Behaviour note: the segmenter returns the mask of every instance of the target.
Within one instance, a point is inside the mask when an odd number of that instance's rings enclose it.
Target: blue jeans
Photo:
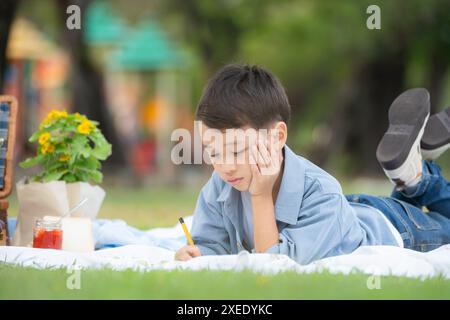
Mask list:
[[[380,197],[362,194],[351,195],[347,195],[347,200],[351,202],[356,202],[363,203],[378,209],[387,217],[399,232],[403,240],[405,248],[412,249],[418,251],[430,251],[450,242],[450,183],[441,174],[441,170],[435,162],[423,161],[423,169],[422,178],[420,182],[417,186],[407,189],[401,192],[394,189],[390,197]],[[429,212],[423,212],[425,206]]]

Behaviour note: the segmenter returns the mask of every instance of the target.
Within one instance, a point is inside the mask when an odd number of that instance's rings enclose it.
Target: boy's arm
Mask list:
[[[279,242],[278,237],[278,231],[276,223],[274,203],[273,199],[274,195],[274,190],[277,179],[281,179],[280,175],[283,158],[282,151],[273,146],[275,139],[273,138],[269,143],[257,140],[255,145],[252,145],[250,151],[250,166],[252,173],[252,179],[249,188],[252,200],[254,238],[255,250],[259,253],[264,252],[269,248],[275,245]]]
[[[216,255],[231,254],[231,248],[228,234],[223,223],[223,217],[219,203],[212,201],[207,201],[207,195],[214,191],[214,183],[213,176],[203,188],[199,196],[194,214],[193,222],[191,232],[192,238],[196,246],[199,248],[202,255]]]
[[[278,229],[276,223],[275,215],[275,211],[272,198],[269,194],[268,196],[252,196],[253,219],[254,229],[254,239],[255,249],[257,253],[265,252],[269,248],[279,243]]]

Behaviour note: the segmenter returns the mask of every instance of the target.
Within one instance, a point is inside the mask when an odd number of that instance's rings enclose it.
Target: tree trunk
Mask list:
[[[397,52],[387,53],[376,60],[365,63],[355,74],[346,87],[342,91],[334,111],[330,116],[329,129],[332,134],[328,143],[313,151],[313,160],[321,166],[327,166],[332,157],[341,157],[347,154],[352,155],[353,165],[351,174],[359,174],[372,175],[381,173],[375,154],[377,146],[388,125],[388,111],[392,102],[404,89],[405,59],[403,50]]]
[[[70,54],[72,70],[71,71],[71,80],[73,109],[87,116],[92,119],[100,122],[99,126],[106,138],[113,146],[113,150],[112,154],[105,163],[106,166],[112,166],[117,167],[125,165],[126,160],[121,141],[118,135],[110,112],[108,108],[104,91],[102,75],[95,69],[88,57],[86,45],[83,40],[83,31],[85,27],[84,23],[84,19],[86,12],[91,0],[58,0],[59,10],[61,14],[65,44]],[[69,5],[78,5],[81,10],[81,30],[71,30],[66,27],[66,20],[68,17],[66,10]]]
[[[429,78],[429,90],[431,98],[431,112],[434,113],[450,105],[441,105],[442,102],[443,88],[445,82],[445,78],[447,74],[449,61],[447,56],[446,58],[439,49],[441,48],[436,48],[436,52],[431,56]]]
[[[358,155],[357,164],[358,171],[363,174],[371,174],[380,173],[380,167],[375,155],[377,146],[381,138],[388,126],[388,111],[390,106],[393,101],[404,89],[405,69],[405,59],[404,52],[398,52],[391,55],[384,56],[379,60],[367,65],[366,69],[361,71],[359,79],[355,79],[359,89],[355,90],[356,95],[353,99],[352,111],[356,116],[348,138],[346,142],[346,150]]]
[[[16,11],[21,0],[2,0],[0,3],[0,92],[3,92],[4,83],[4,79],[6,71],[7,65],[6,53],[10,30]]]

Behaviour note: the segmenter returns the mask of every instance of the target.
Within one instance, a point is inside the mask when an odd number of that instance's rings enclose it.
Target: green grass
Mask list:
[[[162,227],[173,226],[178,222],[178,218],[192,214],[194,210],[198,194],[198,190],[185,188],[167,188],[162,188],[140,189],[124,190],[120,188],[106,188],[107,194],[104,204],[98,218],[118,219],[122,219],[126,220],[128,224],[143,229],[154,227]]]
[[[439,278],[433,278],[425,281],[400,277],[380,277],[380,289],[369,290],[367,286],[368,275],[358,273],[347,276],[327,274],[298,274],[291,272],[282,273],[274,276],[269,276],[248,272],[188,271],[153,271],[144,273],[129,271],[94,270],[80,271],[80,289],[68,290],[66,283],[69,276],[65,269],[51,270],[38,270],[26,268],[0,265],[0,299],[450,299],[450,281]]]
[[[315,274],[297,274],[290,272],[279,274],[275,276],[266,276],[249,272],[187,271],[155,271],[143,273],[130,271],[88,270],[81,272],[81,290],[67,290],[66,283],[69,276],[65,269],[53,270],[39,270],[21,267],[14,267],[0,263],[0,299],[450,299],[450,281],[439,277],[426,280],[412,279],[401,277],[380,277],[380,290],[368,290],[367,285],[368,275],[358,273],[349,275]],[[179,216],[185,216],[193,212],[198,194],[199,188],[148,188],[150,189],[106,187],[107,195],[98,218],[124,219],[130,225],[143,229],[175,225]],[[387,195],[390,191],[391,187],[387,181],[359,180],[350,183],[343,183],[345,193],[365,193]],[[11,205],[8,213],[13,216],[17,214],[18,208],[16,199],[14,194],[10,199]]]

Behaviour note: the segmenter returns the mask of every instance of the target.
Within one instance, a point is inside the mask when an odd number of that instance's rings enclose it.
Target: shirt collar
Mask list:
[[[284,222],[290,224],[296,224],[303,197],[305,177],[305,170],[298,156],[286,145],[284,147],[284,165],[283,174],[275,206],[275,214],[278,221]],[[239,200],[239,192],[226,182],[223,188],[217,199],[220,202],[234,202]]]

